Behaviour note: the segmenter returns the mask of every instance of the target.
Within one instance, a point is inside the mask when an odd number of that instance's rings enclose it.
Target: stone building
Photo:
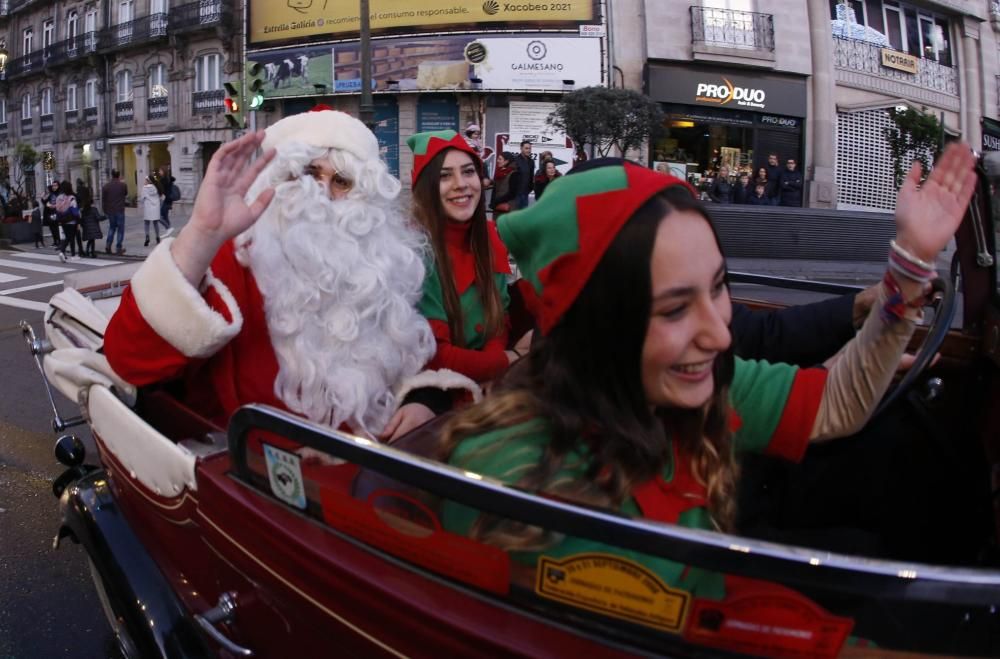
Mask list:
[[[805,205],[866,210],[894,209],[895,193],[884,134],[891,107],[914,107],[943,119],[946,134],[987,149],[1000,146],[997,126],[1000,3],[983,0],[701,0],[611,0],[609,22],[612,38],[609,58],[626,86],[642,90],[663,103],[668,115],[665,137],[651,146],[649,158],[698,176],[718,161],[757,169],[773,151],[782,161],[795,157],[806,177]]]
[[[185,204],[192,199],[211,153],[233,135],[224,122],[223,82],[240,75],[242,42],[240,4],[231,0],[197,0],[185,3],[166,0],[110,0],[82,1],[13,0],[0,2],[0,29],[8,55],[0,98],[0,167],[5,169],[12,186],[37,194],[51,180],[82,181],[97,190],[113,169],[119,169],[133,197],[147,174],[159,167],[168,168],[176,178]],[[30,145],[40,157],[33,169],[19,166],[18,144]]]

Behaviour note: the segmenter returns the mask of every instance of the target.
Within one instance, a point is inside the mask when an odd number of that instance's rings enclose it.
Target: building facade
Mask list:
[[[722,162],[736,169],[758,169],[770,153],[798,160],[806,178],[805,206],[885,211],[895,208],[895,188],[884,132],[891,122],[889,110],[903,106],[931,113],[943,121],[946,134],[966,140],[976,148],[1000,147],[997,119],[1000,3],[983,0],[808,0],[800,3],[783,0],[611,0],[609,23],[612,27],[611,57],[627,86],[642,90],[661,103],[668,116],[663,137],[651,145],[648,158],[696,179]]]
[[[0,28],[6,36],[7,61],[0,104],[0,169],[13,189],[35,197],[52,180],[66,180],[98,190],[114,168],[120,171],[133,199],[148,174],[161,167],[171,171],[182,191],[182,203],[190,203],[212,152],[233,136],[224,119],[223,81],[240,76],[242,39],[239,3],[232,0],[198,0],[186,3],[167,0],[98,0],[89,2],[56,0],[16,0],[0,3]],[[32,168],[22,155],[32,149],[39,158]]]

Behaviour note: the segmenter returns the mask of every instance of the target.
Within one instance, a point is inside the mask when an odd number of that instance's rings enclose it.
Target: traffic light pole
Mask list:
[[[370,38],[370,19],[369,0],[359,0],[360,24],[361,76],[361,93],[359,113],[361,121],[372,130],[374,127],[374,109],[371,88],[371,61]]]

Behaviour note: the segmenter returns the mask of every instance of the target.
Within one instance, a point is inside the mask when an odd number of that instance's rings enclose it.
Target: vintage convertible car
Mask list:
[[[94,434],[98,456],[85,456],[81,441],[67,434],[57,442],[57,458],[69,468],[53,486],[63,513],[58,535],[85,546],[102,603],[125,657],[490,656],[754,656],[815,657],[929,654],[993,656],[1000,654],[1000,564],[996,545],[1000,513],[1000,325],[992,216],[985,173],[958,235],[954,268],[941,288],[933,323],[919,331],[920,358],[866,431],[869,447],[887,438],[904,451],[864,452],[857,482],[840,483],[845,493],[891,513],[888,518],[839,522],[836,528],[805,528],[810,518],[784,514],[793,502],[781,501],[762,513],[766,521],[740,537],[658,524],[534,495],[433,460],[440,418],[389,447],[326,428],[260,405],[238,410],[227,429],[216,427],[181,404],[170,383],[137,391],[114,377],[100,353],[103,332],[132,266],[80,274],[53,298],[44,319],[45,340],[24,323],[25,335],[46,381],[81,406],[80,418],[53,420],[57,432],[86,422]],[[610,551],[526,562],[506,551],[442,529],[437,510],[445,499],[545,531],[552,537],[573,536],[603,543]],[[758,585],[721,600],[702,598],[666,585],[637,559],[659,556]],[[795,499],[803,483],[767,476],[764,489]],[[882,540],[877,558],[862,553],[872,535]],[[852,553],[834,553],[823,546],[846,546]]]

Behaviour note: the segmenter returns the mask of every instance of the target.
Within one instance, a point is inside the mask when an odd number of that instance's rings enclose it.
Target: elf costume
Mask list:
[[[892,305],[883,290],[878,304],[857,337],[843,350],[841,360],[829,371],[737,359],[729,392],[734,451],[762,452],[798,462],[812,439],[846,435],[863,425],[869,411],[886,389],[920,312]],[[628,163],[596,168],[552,181],[545,198],[530,208],[499,219],[499,232],[525,276],[518,284],[542,334],[548,334],[570,308],[621,228],[648,199],[670,187],[683,186],[695,193],[684,181]],[[697,481],[691,469],[691,459],[671,441],[663,469],[657,477],[634,487],[619,509],[624,514],[693,528],[712,529],[705,486]],[[552,431],[546,419],[533,419],[510,427],[492,428],[461,441],[449,459],[457,467],[515,484],[544,459]],[[718,599],[749,583],[661,558],[643,555],[588,540],[562,537],[543,550],[511,553],[514,560],[533,565],[542,555],[555,559],[585,552],[602,552],[625,556],[648,567],[666,583],[703,598]],[[588,443],[600,441],[599,428],[590,439],[582,439],[564,458],[560,468],[547,483],[577,483],[595,471]],[[449,501],[441,510],[444,527],[468,535],[480,512]],[[770,585],[753,582],[752,587],[768,589]]]
[[[454,285],[461,305],[463,335],[459,341],[452,334],[445,306],[440,270],[429,262],[421,300],[417,308],[428,320],[437,341],[437,352],[428,365],[430,369],[446,369],[460,373],[478,382],[490,381],[503,372],[510,363],[505,352],[508,336],[509,322],[506,315],[500,333],[489,337],[485,331],[485,312],[475,274],[475,257],[471,247],[470,232],[473,220],[462,222],[445,221],[444,237]],[[470,154],[476,160],[478,156],[465,140],[452,130],[418,133],[407,140],[414,155],[413,182],[415,183],[431,160],[446,149],[457,149]],[[504,310],[510,305],[505,279],[510,273],[507,251],[497,234],[494,223],[487,222],[494,282]]]

